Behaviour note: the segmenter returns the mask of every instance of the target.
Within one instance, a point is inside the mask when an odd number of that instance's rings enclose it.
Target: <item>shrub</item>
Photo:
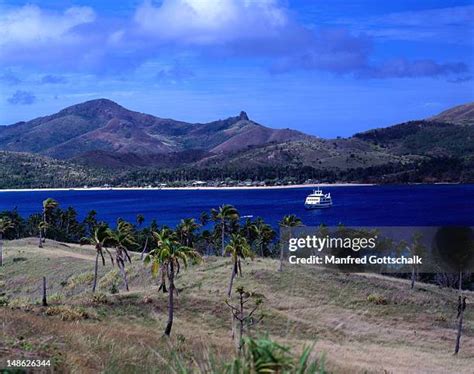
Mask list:
[[[0,307],[5,307],[9,305],[9,301],[7,297],[5,296],[0,296]]]
[[[64,321],[73,321],[85,319],[89,318],[88,314],[85,310],[71,307],[67,306],[51,306],[46,309],[46,315],[51,316],[58,316]]]
[[[117,285],[118,284],[114,282],[111,286],[109,291],[111,294],[115,294],[119,293],[119,289]]]
[[[209,353],[204,354],[203,360],[199,362],[195,362],[195,367],[189,367],[188,362],[178,351],[174,351],[172,355],[172,359],[169,363],[170,372],[178,372],[183,374],[192,373],[212,373],[235,374],[267,373],[302,374],[321,374],[326,373],[323,360],[311,358],[312,354],[311,346],[304,348],[303,353],[299,356],[294,355],[288,347],[279,344],[267,338],[256,339],[250,338],[245,338],[242,352],[234,359],[228,363],[223,363],[216,359]]]
[[[106,295],[103,293],[94,293],[92,296],[91,301],[96,304],[106,304],[108,303],[108,299]]]
[[[387,299],[382,296],[382,295],[375,294],[371,294],[367,296],[367,301],[374,304],[379,305],[387,305],[388,303]]]

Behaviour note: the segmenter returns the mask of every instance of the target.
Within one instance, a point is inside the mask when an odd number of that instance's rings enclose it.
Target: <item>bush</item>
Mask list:
[[[46,309],[46,315],[51,316],[58,316],[64,321],[73,321],[85,319],[89,318],[88,313],[82,309],[78,309],[67,306],[51,306]]]
[[[116,283],[114,282],[111,286],[109,291],[111,294],[115,294],[119,293],[119,289]]]
[[[187,360],[175,351],[169,364],[170,372],[178,372],[183,374],[194,373],[214,373],[237,374],[269,373],[300,374],[325,374],[324,361],[312,358],[312,347],[305,347],[301,356],[296,356],[291,352],[290,348],[279,344],[267,338],[255,339],[246,337],[243,341],[243,348],[241,353],[232,361],[228,363],[223,363],[213,358],[213,355],[205,354],[205,361],[194,364],[199,367],[192,368],[188,366]]]
[[[103,293],[94,293],[91,298],[91,301],[96,304],[106,304],[108,303],[108,299],[106,295]]]
[[[9,305],[9,301],[7,297],[5,296],[0,296],[0,307],[5,307]]]
[[[383,296],[376,294],[371,294],[367,296],[367,301],[374,304],[379,305],[387,305],[388,303],[387,298],[386,300]]]

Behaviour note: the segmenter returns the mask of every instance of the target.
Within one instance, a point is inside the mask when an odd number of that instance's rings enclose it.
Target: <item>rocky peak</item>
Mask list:
[[[239,115],[239,119],[241,120],[245,120],[248,121],[249,119],[249,118],[246,112],[245,111],[241,111]]]

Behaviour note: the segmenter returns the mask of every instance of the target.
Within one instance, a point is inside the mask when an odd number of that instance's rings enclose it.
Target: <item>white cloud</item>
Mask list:
[[[134,19],[140,32],[150,35],[159,40],[189,44],[205,45],[232,42],[248,38],[259,38],[271,36],[279,33],[290,23],[286,10],[278,5],[276,0],[164,0],[160,6],[156,6],[149,0],[143,3],[136,11]]]
[[[66,10],[62,13],[51,13],[45,12],[35,5],[27,5],[20,8],[15,9],[6,12],[0,16],[0,46],[4,47],[18,47],[38,44],[70,42],[78,37],[70,31],[77,26],[95,21],[95,13],[90,7],[73,7]]]

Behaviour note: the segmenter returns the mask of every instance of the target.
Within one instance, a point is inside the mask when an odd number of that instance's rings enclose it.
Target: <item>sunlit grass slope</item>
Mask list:
[[[190,267],[180,273],[176,281],[179,292],[176,304],[175,320],[171,340],[162,336],[166,321],[167,295],[158,292],[157,280],[153,280],[137,254],[133,258],[133,264],[128,266],[131,292],[123,292],[119,271],[108,262],[105,267],[100,267],[98,292],[93,296],[90,292],[93,277],[94,253],[92,248],[47,241],[44,249],[37,248],[36,238],[5,243],[5,265],[1,270],[0,288],[2,293],[0,312],[2,324],[0,344],[0,368],[7,359],[28,358],[51,358],[57,370],[74,372],[139,373],[173,373],[168,363],[171,358],[178,359],[190,367],[205,369],[211,363],[231,360],[235,351],[230,332],[230,313],[224,302],[231,269],[230,259],[207,257],[203,264]],[[287,266],[282,273],[276,271],[278,264],[274,259],[256,259],[243,264],[244,277],[236,280],[236,284],[264,295],[263,311],[266,317],[250,332],[255,335],[267,335],[279,342],[289,345],[297,352],[314,343],[315,358],[324,357],[326,370],[336,373],[472,373],[474,358],[474,308],[467,308],[461,354],[454,358],[456,291],[419,283],[413,292],[406,281],[386,277],[349,274],[337,274],[312,268]],[[40,306],[42,276],[47,276],[49,307]],[[474,294],[468,292],[468,300],[474,300]]]

